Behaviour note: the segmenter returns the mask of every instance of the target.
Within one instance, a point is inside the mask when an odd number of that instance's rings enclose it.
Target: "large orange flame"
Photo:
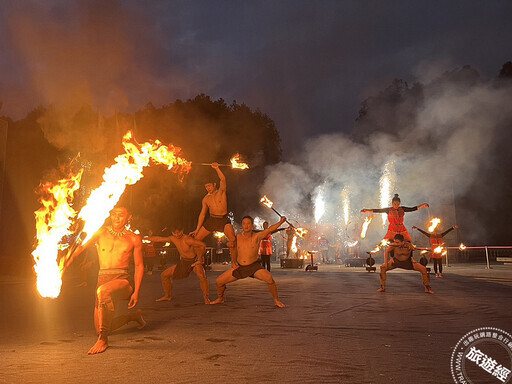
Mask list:
[[[180,181],[190,171],[192,163],[180,157],[181,149],[171,145],[168,147],[157,141],[138,144],[133,139],[129,130],[122,139],[125,153],[115,158],[115,164],[105,169],[102,184],[96,189],[91,192],[86,204],[81,210],[78,216],[83,222],[82,232],[85,236],[81,243],[86,243],[101,227],[124,192],[127,185],[133,185],[143,177],[143,171],[150,163],[167,165],[168,169],[179,174]],[[65,216],[66,220],[59,227],[59,231],[55,230],[50,234],[44,225],[55,227],[54,220],[48,213],[36,213],[36,221],[40,215],[46,224],[37,224],[38,238],[38,246],[34,252],[35,268],[38,281],[38,290],[43,297],[57,297],[60,293],[62,271],[65,260],[57,260],[55,256],[43,258],[48,261],[43,269],[39,264],[42,258],[40,248],[49,253],[51,249],[56,254],[57,248],[63,237],[68,234],[75,212],[68,207],[72,199],[72,192],[79,188],[81,172],[73,181],[71,190],[65,197],[51,199],[48,203],[42,201],[44,208],[51,212],[56,212],[59,217]],[[64,194],[60,192],[56,194]]]
[[[74,192],[79,189],[83,170],[81,170],[75,175],[71,175],[70,178],[59,180],[56,185],[49,182],[41,184],[39,188],[41,208],[35,212],[35,216],[38,245],[32,253],[34,261],[34,270],[37,276],[37,288],[42,297],[57,297],[60,293],[62,282],[61,277],[63,266],[63,260],[59,260],[58,250],[64,237],[71,234],[69,229],[76,214],[75,210],[71,206]]]

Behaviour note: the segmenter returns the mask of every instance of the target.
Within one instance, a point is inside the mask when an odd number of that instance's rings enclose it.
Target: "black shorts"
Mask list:
[[[223,215],[225,216],[216,217],[212,216],[208,217],[208,218],[203,225],[205,229],[211,232],[217,231],[218,232],[224,232],[225,225],[230,224],[232,224],[227,215]]]
[[[232,271],[232,276],[238,279],[241,279],[249,277],[254,277],[254,273],[261,269],[265,269],[264,268],[259,261],[257,261],[253,263],[248,265],[241,265]]]

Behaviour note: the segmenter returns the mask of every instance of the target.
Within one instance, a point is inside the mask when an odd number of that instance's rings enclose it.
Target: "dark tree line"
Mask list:
[[[92,190],[100,185],[104,168],[113,165],[115,156],[123,153],[121,141],[123,134],[130,129],[139,143],[157,139],[164,143],[181,147],[183,157],[193,162],[191,172],[181,181],[163,166],[146,167],[143,179],[133,186],[129,186],[123,196],[123,203],[130,207],[134,215],[133,225],[146,233],[150,228],[156,233],[168,233],[169,228],[175,225],[182,225],[186,231],[195,229],[202,199],[205,194],[204,184],[209,181],[219,181],[212,167],[199,165],[212,162],[229,163],[230,158],[238,152],[251,168],[243,172],[222,167],[228,181],[228,196],[229,208],[238,219],[259,203],[258,186],[263,182],[265,166],[277,163],[281,158],[281,144],[279,135],[273,121],[261,112],[235,102],[228,104],[223,99],[211,100],[207,95],[199,95],[193,99],[185,101],[178,100],[158,109],[150,103],[135,113],[116,113],[110,116],[104,116],[86,104],[76,111],[63,111],[54,106],[36,108],[22,120],[16,121],[4,117],[8,124],[4,190],[2,202],[1,245],[0,254],[6,263],[15,264],[20,260],[25,265],[31,263],[31,254],[35,239],[34,211],[40,207],[35,192],[41,181],[58,179],[65,176],[65,170],[85,167],[80,190],[75,197],[75,209],[79,210]]]

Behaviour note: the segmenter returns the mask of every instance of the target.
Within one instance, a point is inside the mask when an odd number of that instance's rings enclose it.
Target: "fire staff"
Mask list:
[[[403,223],[404,223],[404,217],[406,212],[410,212],[418,210],[429,207],[429,205],[425,203],[418,206],[412,207],[407,207],[401,206],[401,202],[398,194],[395,194],[392,200],[392,207],[386,208],[366,209],[362,209],[361,212],[366,213],[386,213],[389,221],[388,231],[384,238],[392,242],[396,234],[400,234],[404,236],[405,241],[412,241],[411,237]]]

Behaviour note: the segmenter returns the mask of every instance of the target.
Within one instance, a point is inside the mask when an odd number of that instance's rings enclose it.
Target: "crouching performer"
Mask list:
[[[245,216],[242,220],[242,233],[236,236],[237,260],[232,260],[233,267],[219,276],[216,281],[218,298],[210,304],[224,303],[224,295],[227,284],[243,278],[250,277],[266,282],[274,300],[275,305],[279,307],[286,307],[279,299],[276,285],[270,272],[265,269],[258,260],[258,252],[261,240],[265,238],[271,233],[279,228],[282,223],[287,219],[284,217],[277,223],[260,232],[253,232],[253,218],[249,216]]]
[[[128,308],[132,309],[137,305],[144,272],[142,249],[142,242],[140,237],[126,228],[130,215],[125,207],[115,207],[110,213],[111,226],[101,228],[85,245],[78,247],[66,263],[66,269],[75,257],[92,244],[96,244],[100,268],[96,292],[96,303],[94,313],[94,320],[98,339],[94,346],[89,350],[88,354],[96,354],[104,352],[108,347],[108,337],[111,332],[131,321],[137,321],[139,329],[145,326],[145,322],[140,311],[114,317],[115,301],[129,299]],[[132,279],[128,272],[130,261],[132,257],[135,265],[134,279]]]
[[[380,266],[380,282],[381,286],[378,290],[378,292],[385,292],[386,276],[386,272],[398,268],[409,270],[415,270],[421,273],[424,286],[425,286],[425,292],[431,294],[435,293],[431,289],[430,282],[426,267],[417,262],[412,258],[412,254],[414,247],[411,243],[404,240],[404,236],[400,234],[396,234],[392,242],[386,251],[385,256],[385,263]],[[393,253],[391,260],[390,258],[390,254]]]

